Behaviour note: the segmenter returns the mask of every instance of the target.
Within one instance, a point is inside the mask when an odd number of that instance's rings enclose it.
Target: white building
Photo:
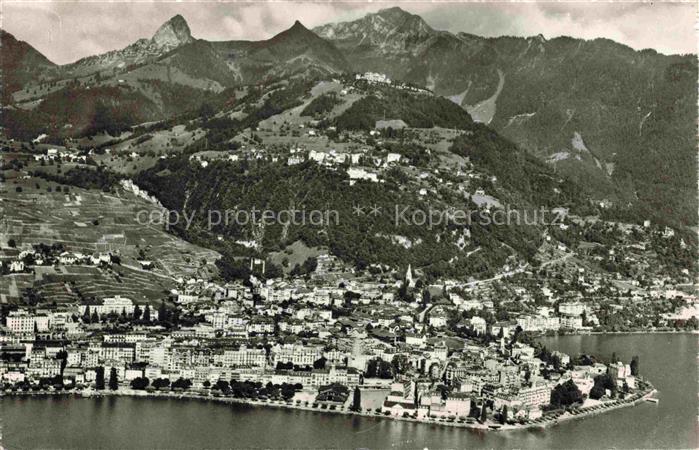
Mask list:
[[[487,329],[487,325],[486,320],[482,318],[477,316],[475,316],[470,319],[470,323],[471,329],[478,333],[478,334],[483,335],[486,333]]]
[[[378,177],[376,173],[370,172],[364,169],[360,168],[350,168],[347,170],[350,180],[350,185],[352,185],[358,180],[366,180],[374,182],[378,182]]]
[[[584,304],[580,302],[568,302],[559,304],[559,313],[569,316],[580,316],[585,312],[586,308]]]
[[[49,331],[49,320],[48,316],[31,314],[25,311],[11,311],[6,319],[6,325],[10,332],[16,334],[26,334],[33,333],[35,330],[41,332]]]
[[[391,84],[391,79],[387,75],[380,73],[371,72],[367,72],[363,74],[356,74],[355,77],[356,80],[365,80],[372,83],[378,83]]]
[[[97,312],[100,316],[113,313],[114,314],[120,314],[123,312],[128,315],[132,315],[135,308],[133,301],[127,298],[118,295],[110,298],[104,298],[102,305],[80,305],[80,313],[84,314],[85,310],[89,307],[91,312]],[[154,312],[151,308],[151,314]]]

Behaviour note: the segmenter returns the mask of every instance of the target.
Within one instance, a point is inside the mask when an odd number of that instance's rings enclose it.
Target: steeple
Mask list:
[[[411,267],[410,263],[407,269],[405,277],[405,281],[406,283],[409,288],[413,288],[415,286],[415,282],[413,278]]]

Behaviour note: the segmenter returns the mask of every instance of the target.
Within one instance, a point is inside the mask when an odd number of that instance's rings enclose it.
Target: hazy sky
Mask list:
[[[542,34],[547,38],[563,35],[584,38],[607,37],[637,49],[653,48],[663,53],[696,53],[697,39],[695,28],[697,14],[696,3],[629,3],[580,2],[522,3],[481,1],[477,3],[449,2],[322,2],[312,3],[290,2],[246,2],[201,1],[155,2],[138,0],[127,2],[0,0],[2,4],[2,28],[35,47],[54,62],[64,64],[86,56],[124,47],[139,38],[150,37],[161,24],[176,14],[182,14],[190,25],[194,37],[210,40],[248,39],[265,39],[289,27],[298,19],[309,28],[326,23],[355,19],[369,12],[397,5],[421,16],[434,28],[455,32],[462,31],[484,36],[516,35],[523,36]]]

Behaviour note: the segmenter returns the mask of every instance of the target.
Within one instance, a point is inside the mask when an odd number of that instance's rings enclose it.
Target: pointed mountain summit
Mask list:
[[[65,73],[71,77],[88,75],[95,72],[107,70],[119,70],[132,65],[143,64],[161,57],[172,50],[194,43],[196,40],[192,37],[190,29],[185,19],[181,15],[177,14],[159,27],[151,39],[142,38],[122,49],[110,51],[105,53],[88,57],[64,66]]]
[[[339,72],[347,70],[349,66],[341,52],[330,42],[322,38],[307,28],[297,19],[290,28],[281,32],[268,40],[253,43],[249,56],[254,59],[281,62],[302,59],[311,64],[333,72]]]
[[[293,25],[289,30],[308,30],[299,20],[295,20],[294,24]]]
[[[174,48],[193,41],[190,29],[186,21],[180,14],[176,15],[166,22],[157,30],[152,39],[153,43],[160,47]]]
[[[264,41],[270,44],[276,44],[293,42],[298,43],[304,42],[309,44],[313,43],[326,42],[312,31],[305,27],[300,21],[296,20],[292,26],[276,35],[267,41]]]

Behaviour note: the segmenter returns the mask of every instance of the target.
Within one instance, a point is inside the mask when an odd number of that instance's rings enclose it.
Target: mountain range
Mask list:
[[[29,45],[2,31],[3,126],[12,137],[28,139],[44,133],[57,137],[71,137],[94,132],[94,117],[98,111],[124,128],[141,122],[166,119],[199,109],[204,102],[216,105],[232,91],[241,87],[367,71],[383,73],[396,80],[425,88],[465,109],[475,121],[483,123],[542,160],[566,178],[586,188],[592,198],[614,205],[615,214],[648,217],[674,225],[695,225],[697,217],[696,175],[697,71],[696,55],[664,55],[651,50],[637,51],[607,39],[586,40],[563,37],[547,40],[541,36],[485,38],[466,33],[452,33],[433,29],[422,18],[398,8],[388,8],[351,22],[328,24],[310,30],[297,21],[292,27],[264,41],[233,41],[211,42],[193,37],[184,17],[177,15],[161,26],[151,39],[141,39],[123,49],[85,58],[67,65],[57,66]]]

